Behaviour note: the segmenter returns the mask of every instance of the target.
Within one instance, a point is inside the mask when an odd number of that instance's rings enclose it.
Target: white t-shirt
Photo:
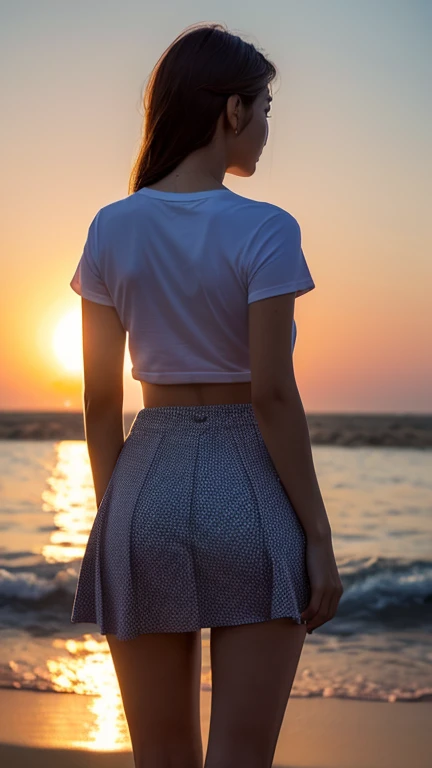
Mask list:
[[[70,284],[74,291],[91,301],[115,307],[124,328],[128,333],[133,378],[153,383],[226,382],[251,381],[248,339],[248,304],[267,297],[292,292],[299,296],[313,289],[315,285],[303,254],[299,224],[291,214],[276,205],[243,197],[226,188],[188,193],[174,193],[146,188],[99,209],[91,223],[82,255]],[[292,350],[295,344],[297,330],[293,323]]]

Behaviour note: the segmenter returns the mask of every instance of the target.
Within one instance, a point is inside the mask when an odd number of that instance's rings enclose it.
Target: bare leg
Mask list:
[[[292,619],[284,618],[265,622],[253,623],[229,627],[211,628],[210,645],[212,676],[212,699],[209,738],[204,768],[237,768],[242,765],[251,768],[271,768],[280,730],[306,635],[306,626],[296,624]]]
[[[143,634],[133,640],[119,641],[114,635],[106,634],[118,680],[131,739],[136,768],[203,768],[203,752],[200,721],[201,650],[201,631],[196,632]]]

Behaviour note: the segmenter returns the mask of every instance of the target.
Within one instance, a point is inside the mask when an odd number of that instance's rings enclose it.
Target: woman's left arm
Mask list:
[[[82,330],[84,377],[84,417],[86,438],[96,497],[96,503],[98,508],[107,487],[124,442],[123,413],[123,376],[126,333],[115,308],[101,304],[82,298]]]

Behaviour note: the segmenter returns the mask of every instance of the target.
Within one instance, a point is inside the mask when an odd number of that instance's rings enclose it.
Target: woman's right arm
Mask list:
[[[305,532],[308,551],[308,571],[312,588],[312,600],[304,616],[310,622],[308,631],[331,619],[335,614],[338,602],[343,591],[333,553],[330,524],[320,490],[314,466],[307,420],[295,379],[292,355],[292,330],[294,313],[295,293],[287,293],[249,303],[249,338],[252,405],[265,443],[283,485]]]
[[[331,536],[330,526],[319,487],[314,467],[307,421],[295,379],[292,355],[292,330],[294,314],[295,293],[289,293],[256,301],[249,304],[249,338],[252,404],[265,442],[277,471],[308,538],[319,540]]]
[[[258,404],[253,403],[254,411],[264,440],[283,485],[302,525],[308,540],[323,541],[331,537],[331,528],[320,490],[314,466],[307,420],[298,390],[296,389],[280,398],[271,398]]]

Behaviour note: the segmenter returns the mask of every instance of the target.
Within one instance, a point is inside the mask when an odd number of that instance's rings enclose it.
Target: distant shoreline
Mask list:
[[[368,446],[394,447],[432,449],[432,414],[320,414],[314,413],[307,416],[312,445],[335,445],[349,447]],[[82,411],[55,412],[41,411],[0,411],[0,440],[85,440],[84,419]],[[137,413],[124,413],[124,427],[126,436]]]

